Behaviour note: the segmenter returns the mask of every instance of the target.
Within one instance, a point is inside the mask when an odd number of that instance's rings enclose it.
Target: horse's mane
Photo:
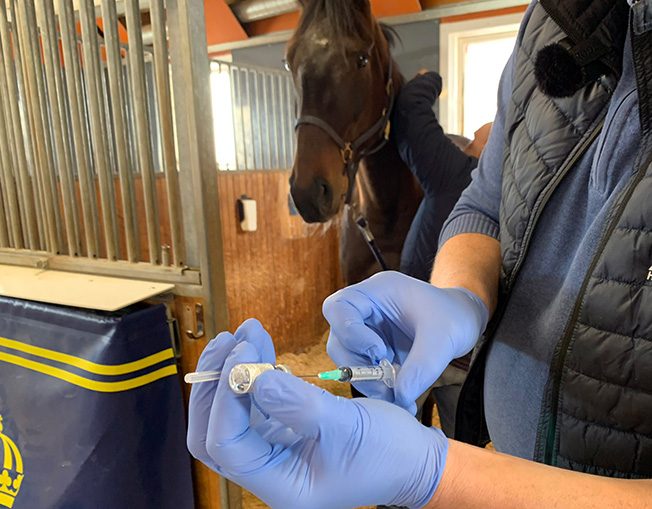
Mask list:
[[[362,28],[361,17],[354,4],[351,0],[312,0],[305,5],[299,26],[298,33],[305,33],[315,23],[326,26],[335,37],[340,37],[353,36],[359,34]]]
[[[363,17],[353,1],[349,0],[312,0],[304,7],[297,34],[304,34],[315,23],[326,26],[331,34],[336,38],[341,37],[355,37],[365,33],[369,29]],[[395,29],[381,22],[381,29],[390,46],[394,47],[397,41],[401,39]]]

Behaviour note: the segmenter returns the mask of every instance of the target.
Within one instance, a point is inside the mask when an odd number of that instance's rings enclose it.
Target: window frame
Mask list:
[[[468,44],[484,40],[492,40],[504,37],[517,35],[524,13],[511,14],[440,24],[440,72],[443,78],[444,86],[440,99],[440,122],[446,133],[462,134],[464,130],[464,58]]]

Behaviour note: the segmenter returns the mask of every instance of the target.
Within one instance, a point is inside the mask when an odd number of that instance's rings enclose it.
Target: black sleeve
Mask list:
[[[453,189],[463,190],[470,182],[471,171],[477,166],[477,159],[467,155],[446,136],[441,127],[433,110],[433,106],[442,91],[442,80],[438,73],[432,72],[418,76],[403,86],[399,94],[393,116],[393,136],[401,157],[419,181],[426,195],[436,197],[439,193]]]

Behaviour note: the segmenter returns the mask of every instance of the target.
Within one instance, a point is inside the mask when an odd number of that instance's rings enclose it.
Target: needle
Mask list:
[[[219,381],[221,377],[222,373],[221,371],[207,371],[201,372],[189,373],[185,375],[184,380],[187,384],[192,384],[210,382],[215,381]],[[313,374],[311,375],[293,375],[299,378],[319,378],[319,374]]]

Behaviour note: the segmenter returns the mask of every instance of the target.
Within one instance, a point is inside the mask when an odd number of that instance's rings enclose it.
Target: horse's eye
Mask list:
[[[369,55],[365,54],[360,54],[358,57],[358,63],[357,61],[358,68],[362,69],[363,68],[367,66],[369,62]]]
[[[291,68],[289,63],[287,59],[283,59],[283,65],[286,71],[291,72]]]

